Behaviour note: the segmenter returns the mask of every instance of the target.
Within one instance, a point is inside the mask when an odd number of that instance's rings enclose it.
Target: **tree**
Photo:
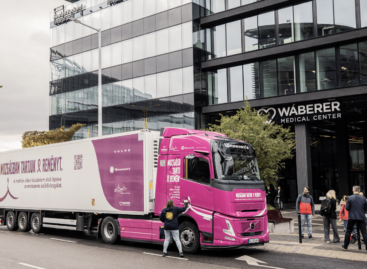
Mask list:
[[[279,179],[278,170],[285,167],[285,160],[293,157],[296,142],[294,133],[290,129],[274,123],[267,123],[269,119],[267,114],[261,113],[259,116],[257,109],[252,109],[248,101],[245,101],[245,106],[241,109],[237,111],[237,114],[231,117],[221,115],[221,119],[218,121],[218,125],[210,124],[209,131],[219,132],[226,135],[231,138],[245,141],[253,145],[257,158],[261,177],[267,185],[271,184],[275,186],[276,180]]]
[[[65,130],[65,127],[63,126],[60,128],[49,131],[41,131],[43,132],[35,131],[29,131],[25,132],[22,136],[22,148],[29,148],[39,146],[52,144],[70,141],[75,133],[82,128],[86,124],[74,124],[69,130]]]

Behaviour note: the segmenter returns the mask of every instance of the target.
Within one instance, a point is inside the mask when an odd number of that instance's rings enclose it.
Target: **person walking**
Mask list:
[[[360,186],[353,186],[353,192],[354,194],[348,197],[347,200],[346,208],[349,212],[348,224],[347,225],[347,230],[342,248],[343,250],[347,250],[350,242],[350,236],[353,230],[354,225],[356,224],[360,231],[364,239],[365,246],[367,251],[367,241],[366,224],[366,220],[365,211],[367,211],[367,203],[366,198],[359,195],[360,190]]]
[[[278,188],[275,200],[275,204],[278,204],[280,210],[283,210],[284,196],[284,192],[279,185]]]
[[[324,202],[323,200],[323,205],[325,204],[329,205],[326,213],[323,213],[324,236],[324,240],[328,245],[330,242],[330,237],[329,239],[330,231],[330,224],[331,224],[333,232],[333,242],[336,243],[340,242],[340,240],[337,228],[336,219],[336,194],[334,190],[329,190],[326,195],[326,198]]]
[[[349,216],[349,212],[345,209],[348,196],[344,195],[342,199],[340,204],[342,205],[339,215],[339,223],[341,223],[343,219],[344,231],[346,234],[347,229],[348,220]],[[351,244],[356,244],[357,242],[357,232],[356,225],[354,225],[351,237],[350,239],[352,240]]]
[[[175,207],[174,205],[174,201],[171,199],[167,201],[166,206],[162,211],[160,215],[160,219],[164,224],[165,241],[164,242],[163,255],[161,256],[165,257],[167,254],[167,249],[170,242],[172,236],[174,241],[175,241],[177,248],[178,248],[180,257],[184,257],[182,249],[182,246],[179,237],[179,231],[178,218],[179,214],[185,212],[187,208],[188,202],[186,199],[184,202],[184,206],[180,208],[181,207]]]
[[[296,204],[296,208],[297,214],[301,214],[301,234],[303,239],[304,237],[304,227],[307,220],[307,225],[308,235],[309,239],[313,239],[312,234],[312,216],[315,215],[315,211],[314,202],[312,197],[309,193],[309,187],[305,186],[307,187],[304,187],[304,192],[298,196]]]

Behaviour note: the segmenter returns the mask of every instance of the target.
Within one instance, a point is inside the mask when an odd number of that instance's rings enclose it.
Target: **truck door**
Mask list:
[[[211,168],[211,159],[206,156],[202,154],[191,155],[183,156],[183,176],[180,182],[180,195],[181,201],[190,198],[191,205],[201,208],[209,210],[214,211],[214,203],[213,190],[210,184],[210,178],[213,178],[213,172]]]

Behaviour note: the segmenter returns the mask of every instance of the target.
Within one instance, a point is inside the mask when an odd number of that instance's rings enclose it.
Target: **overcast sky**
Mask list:
[[[0,90],[0,152],[21,148],[21,136],[25,131],[40,130],[48,130],[49,108],[49,43],[50,38],[49,31],[50,12],[56,7],[69,3],[63,0],[0,0],[1,5],[0,12],[0,85],[4,85]]]

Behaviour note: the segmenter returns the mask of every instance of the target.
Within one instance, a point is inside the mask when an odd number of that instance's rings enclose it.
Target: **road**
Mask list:
[[[231,251],[203,251],[198,254],[186,254],[184,259],[179,259],[175,246],[171,245],[168,252],[169,258],[161,258],[162,246],[158,245],[126,242],[122,241],[114,245],[108,245],[99,240],[76,232],[49,230],[43,234],[36,235],[31,232],[26,233],[9,231],[4,227],[0,227],[0,268],[5,269],[20,268],[24,269],[31,268],[41,269],[62,268],[86,268],[90,269],[99,268],[125,268],[144,269],[161,268],[177,269],[208,268],[214,269],[225,268],[316,268],[365,268],[365,263],[361,262],[318,257],[289,253],[269,252],[260,248]]]

